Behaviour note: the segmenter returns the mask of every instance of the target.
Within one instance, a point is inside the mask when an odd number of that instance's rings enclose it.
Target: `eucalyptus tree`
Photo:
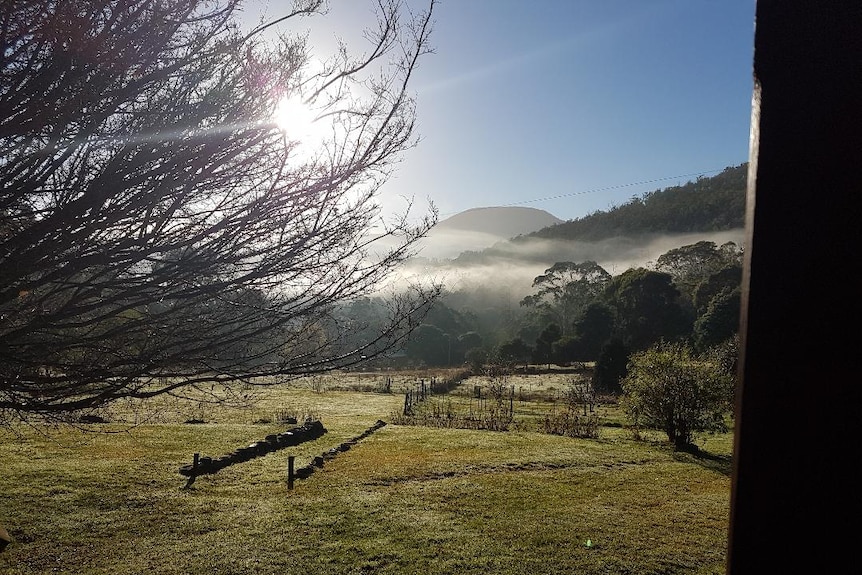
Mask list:
[[[673,249],[660,256],[656,263],[656,270],[670,274],[676,286],[687,299],[693,303],[699,286],[709,278],[725,269],[736,269],[741,270],[742,258],[742,249],[733,242],[727,242],[718,247],[714,242],[704,240],[688,245]]]
[[[613,314],[616,319],[615,328],[616,334],[625,345],[636,351],[645,349],[661,340],[675,340],[686,337],[691,334],[693,318],[680,303],[680,293],[669,274],[640,268],[632,268],[613,278],[607,287],[603,296],[608,305],[613,309]]]
[[[571,333],[572,323],[582,310],[600,296],[611,279],[611,275],[593,260],[579,263],[569,262],[557,262],[534,279],[532,285],[536,292],[522,299],[521,305],[536,310],[547,317],[548,322],[556,323],[561,329],[563,334]]]
[[[574,329],[576,336],[580,343],[579,348],[582,356],[576,359],[583,361],[595,360],[599,355],[604,344],[610,340],[614,332],[615,318],[613,309],[600,300],[588,305],[574,322]]]
[[[399,0],[378,0],[377,27],[366,31],[367,46],[357,51],[341,45],[331,57],[317,64],[301,27],[304,17],[320,17],[326,7],[323,0],[299,0],[278,17],[249,30],[239,23],[242,0],[5,0],[0,7],[0,412],[58,414],[103,405],[119,398],[146,398],[215,382],[263,382],[256,376],[286,376],[313,373],[355,363],[401,343],[439,289],[434,285],[415,286],[392,300],[388,323],[352,350],[337,346],[341,331],[330,329],[334,306],[379,289],[437,218],[433,208],[416,223],[406,215],[383,218],[376,198],[396,162],[416,143],[415,104],[408,87],[420,59],[429,52],[434,1],[422,12],[411,11]],[[312,142],[302,116],[311,113],[322,130]],[[296,30],[269,39],[277,26]]]
[[[711,299],[704,313],[698,317],[694,324],[694,340],[700,350],[720,344],[738,334],[740,323],[741,299],[741,290],[738,286],[734,288],[726,288]]]

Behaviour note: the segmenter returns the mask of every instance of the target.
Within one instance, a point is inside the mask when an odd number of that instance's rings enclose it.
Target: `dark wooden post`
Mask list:
[[[294,485],[294,465],[295,455],[288,455],[288,479],[287,477],[288,484],[288,490],[292,490]]]
[[[823,570],[824,546],[815,542],[828,542],[828,558],[831,565],[858,565],[857,534],[859,497],[858,474],[849,471],[857,458],[862,388],[859,384],[858,341],[838,326],[853,326],[860,313],[859,282],[841,274],[858,263],[859,227],[859,161],[862,148],[862,73],[862,8],[859,1],[757,0],[754,57],[755,88],[753,100],[742,314],[731,497],[728,574],[811,572]],[[788,546],[803,533],[813,534],[812,544]],[[823,282],[822,272],[842,279]]]
[[[193,458],[193,460],[192,477],[196,476],[199,465],[200,455],[199,453],[194,453]]]

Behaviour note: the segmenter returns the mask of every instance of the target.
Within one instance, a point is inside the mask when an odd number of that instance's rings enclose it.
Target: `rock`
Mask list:
[[[6,530],[6,529],[0,526],[0,553],[12,542],[12,538]]]
[[[310,476],[313,472],[313,467],[309,466],[305,466],[297,469],[294,472],[295,477],[300,479],[304,479]]]
[[[213,468],[217,471],[223,469],[228,466],[233,462],[231,456],[222,456],[212,461]]]
[[[256,448],[251,446],[239,448],[234,452],[234,457],[240,462],[247,461],[255,456],[256,452]]]

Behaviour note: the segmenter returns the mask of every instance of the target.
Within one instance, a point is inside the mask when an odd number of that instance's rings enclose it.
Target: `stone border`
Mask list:
[[[315,457],[308,465],[294,470],[294,478],[303,479],[308,477],[318,468],[322,468],[325,462],[334,458],[340,453],[347,451],[353,446],[387,424],[383,421],[379,420],[361,434],[351,439],[340,444],[338,447],[332,448]]]
[[[179,473],[188,478],[185,487],[189,487],[199,475],[213,474],[228,466],[246,461],[288,447],[295,446],[307,441],[315,440],[327,432],[320,420],[305,423],[301,426],[276,434],[269,435],[263,440],[254,442],[244,447],[239,448],[231,453],[217,458],[207,457],[199,457],[196,453],[194,463],[179,467]]]

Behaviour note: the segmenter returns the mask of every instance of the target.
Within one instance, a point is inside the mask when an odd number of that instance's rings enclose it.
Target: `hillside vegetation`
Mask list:
[[[645,234],[670,233],[714,232],[744,227],[745,199],[748,163],[744,163],[737,166],[727,168],[715,176],[699,178],[686,184],[646,193],[608,211],[598,211],[584,217],[549,227],[513,240],[523,242],[533,238],[594,241],[621,236],[635,236]]]

